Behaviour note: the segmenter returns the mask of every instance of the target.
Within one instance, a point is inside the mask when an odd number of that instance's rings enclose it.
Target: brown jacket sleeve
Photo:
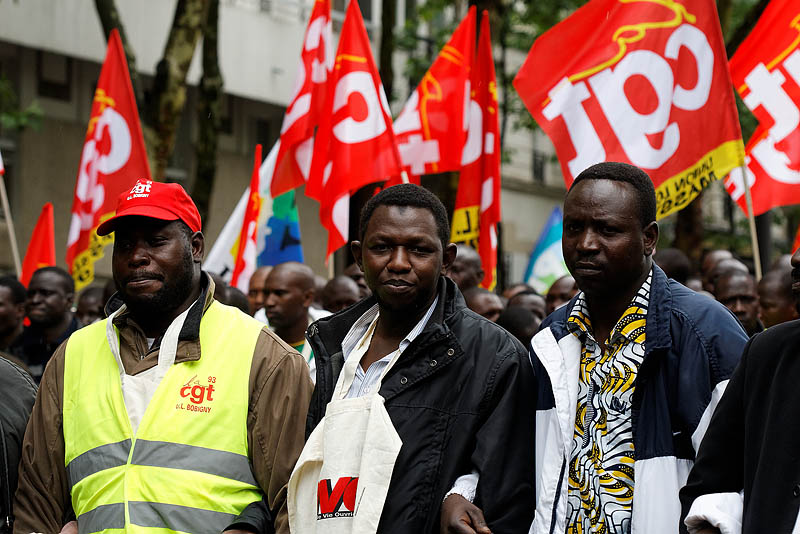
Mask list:
[[[286,501],[288,480],[304,445],[305,420],[313,388],[307,364],[300,355],[271,332],[264,328],[257,342],[251,374],[250,407],[247,424],[252,463],[256,480],[265,492],[270,509],[275,512],[275,534],[289,534],[288,513]]]
[[[55,352],[44,372],[23,441],[20,461],[18,490],[15,495],[14,512],[15,517],[14,534],[25,534],[36,532],[47,534],[58,533],[72,512],[65,466],[65,452],[62,425],[62,410],[65,342]]]

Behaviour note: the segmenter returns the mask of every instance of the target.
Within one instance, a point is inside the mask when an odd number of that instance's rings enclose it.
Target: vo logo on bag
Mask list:
[[[319,481],[318,488],[318,520],[339,517],[354,517],[355,501],[358,481],[358,477],[341,477],[332,485],[332,479],[324,479]]]

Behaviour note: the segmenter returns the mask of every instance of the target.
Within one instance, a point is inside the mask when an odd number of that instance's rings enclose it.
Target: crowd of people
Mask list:
[[[179,185],[154,183],[144,195],[120,195],[116,215],[97,228],[100,235],[115,233],[111,282],[76,293],[71,275],[56,266],[38,269],[26,289],[13,275],[0,278],[0,413],[2,532],[87,533],[139,527],[181,532],[547,533],[800,532],[800,449],[790,429],[800,368],[791,342],[797,335],[800,254],[780,257],[757,282],[746,263],[726,250],[708,250],[695,271],[687,255],[676,249],[656,249],[659,235],[652,182],[644,172],[627,164],[602,163],[581,172],[564,198],[563,252],[568,271],[541,294],[523,281],[493,292],[479,286],[485,276],[478,253],[468,246],[452,244],[446,209],[430,191],[408,184],[384,189],[365,204],[351,249],[355,262],[328,281],[300,262],[255,269],[246,294],[201,269],[205,245],[200,218],[192,200]]]

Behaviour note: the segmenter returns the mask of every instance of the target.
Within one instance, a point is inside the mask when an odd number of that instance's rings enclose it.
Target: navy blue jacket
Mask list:
[[[675,533],[680,515],[679,490],[684,484],[714,408],[739,360],[748,338],[738,322],[728,309],[706,296],[699,294],[668,278],[659,267],[654,265],[646,323],[645,355],[636,377],[631,409],[635,457],[634,472],[635,483],[631,533]],[[545,319],[539,332],[532,340],[531,357],[538,383],[536,454],[537,481],[536,514],[531,533],[565,532],[568,479],[567,467],[573,438],[577,400],[581,344],[578,338],[567,330],[566,322],[578,297]]]

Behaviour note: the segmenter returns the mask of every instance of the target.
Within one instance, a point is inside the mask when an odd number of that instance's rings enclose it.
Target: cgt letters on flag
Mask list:
[[[655,183],[657,198],[657,216],[661,218],[688,205],[703,188],[743,164],[743,146],[716,8],[712,0],[593,0],[537,40],[513,83],[529,111],[554,143],[567,186],[586,168],[602,161],[622,161],[644,169]]]
[[[800,3],[795,0],[773,0],[767,7],[752,32],[740,46],[730,62],[730,70],[734,85],[746,105],[760,122],[746,148],[746,174],[751,191],[754,215],[759,215],[774,207],[800,203],[800,48]],[[746,214],[744,177],[741,167],[733,170],[725,184],[730,195]]]

